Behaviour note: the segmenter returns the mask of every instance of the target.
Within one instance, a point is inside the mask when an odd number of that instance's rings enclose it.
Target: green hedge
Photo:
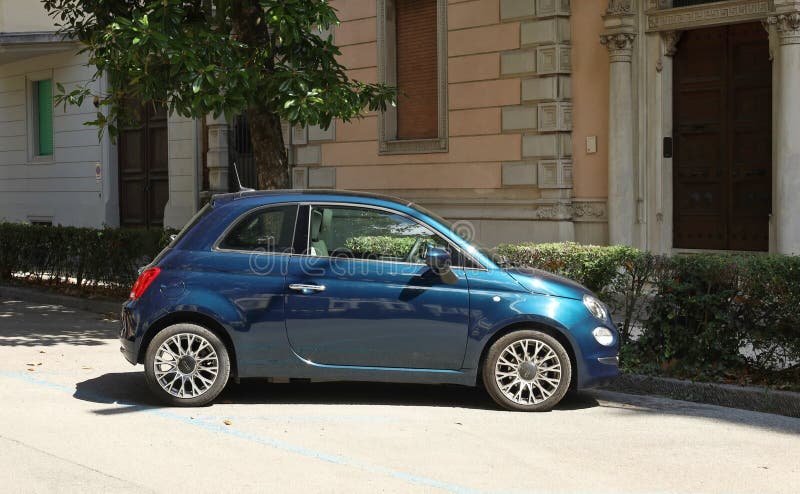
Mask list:
[[[666,257],[625,247],[587,246],[567,243],[503,245],[496,250],[514,265],[540,268],[575,279],[596,292],[612,309],[621,331],[623,367],[629,371],[703,380],[746,383],[772,384],[792,389],[800,389],[800,257],[773,255],[697,254]]]
[[[68,284],[83,287],[98,287],[112,291],[123,291],[129,289],[136,277],[138,268],[151,261],[169,241],[169,233],[162,230],[119,229],[109,228],[100,229],[56,226],[42,226],[13,223],[0,223],[0,279],[10,279],[13,273],[24,273],[34,280],[55,284]]]
[[[373,256],[402,258],[408,254],[415,242],[415,237],[367,236],[360,236],[358,237],[348,238],[345,242],[345,247],[352,252],[355,257],[375,257]]]

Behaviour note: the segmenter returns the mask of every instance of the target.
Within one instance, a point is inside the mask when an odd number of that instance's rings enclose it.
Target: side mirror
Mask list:
[[[451,267],[451,256],[446,250],[436,247],[428,247],[426,255],[426,263],[435,274],[441,275],[449,272]]]

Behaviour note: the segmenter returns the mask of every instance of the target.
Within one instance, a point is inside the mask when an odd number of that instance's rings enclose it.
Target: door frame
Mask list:
[[[721,48],[724,54],[721,76],[717,83],[712,83],[711,87],[720,89],[719,101],[722,105],[716,125],[720,140],[719,154],[721,171],[724,177],[716,182],[720,185],[722,206],[720,212],[720,222],[725,225],[725,248],[696,247],[692,248],[674,246],[677,240],[673,238],[673,249],[681,251],[720,251],[729,252],[738,250],[730,248],[731,244],[736,243],[735,237],[737,220],[747,221],[756,217],[747,216],[737,217],[737,209],[742,203],[735,194],[737,175],[735,146],[736,130],[741,128],[734,116],[737,101],[736,90],[741,87],[753,87],[751,80],[743,86],[735,73],[734,48],[744,43],[768,43],[767,31],[758,35],[756,23],[749,22],[732,25],[713,26],[690,31],[713,30],[720,33],[722,40]],[[680,73],[673,64],[673,123],[679,125],[674,120],[681,111],[679,107],[681,91],[677,84]],[[673,139],[673,176],[674,192],[678,192],[679,162],[680,147],[677,137]],[[767,89],[767,75],[760,70],[746,74],[757,74],[757,88]],[[772,113],[770,108],[769,119],[764,122],[765,127],[755,126],[760,131],[768,130],[768,139],[772,140]],[[693,80],[685,83],[697,90],[709,90],[708,82]],[[675,46],[673,59],[688,54],[685,41],[680,49]],[[676,227],[679,210],[673,193],[673,231]],[[736,38],[735,26],[744,26],[746,30],[742,37]],[[769,242],[767,238],[763,249],[742,251],[743,252],[766,252],[769,248]],[[765,216],[766,224],[759,222],[761,228],[768,227],[770,214]],[[773,168],[771,155],[769,159],[770,175]],[[768,88],[771,93],[771,79]],[[673,134],[679,129],[673,127]],[[691,214],[684,221],[690,221]],[[758,215],[759,220],[763,217]]]
[[[674,208],[673,159],[664,157],[664,138],[673,139],[673,60],[682,32],[688,30],[762,20],[772,13],[771,4],[762,11],[763,3],[757,0],[732,0],[726,3],[752,6],[745,9],[721,9],[718,4],[701,4],[696,6],[674,9],[660,0],[643,0],[637,3],[637,14],[641,20],[638,42],[634,43],[633,59],[634,119],[634,156],[638,163],[636,184],[640,211],[638,228],[635,237],[639,246],[651,251],[664,254],[702,252],[734,253],[738,251],[676,248],[673,243]],[[775,64],[772,66],[772,191],[778,178],[775,172],[776,92],[778,81]],[[770,59],[778,44],[774,26],[764,26],[768,34]],[[769,252],[775,252],[774,208],[769,220]],[[687,13],[691,11],[693,15],[681,15],[673,10]]]
[[[169,196],[165,202],[161,225],[156,224],[152,222],[152,206],[150,198],[150,188],[152,179],[150,167],[152,160],[153,150],[148,141],[151,114],[154,113],[149,102],[140,103],[139,108],[143,110],[144,115],[142,121],[129,128],[140,128],[143,132],[144,168],[143,172],[144,176],[143,204],[144,208],[143,215],[143,224],[134,226],[148,229],[154,227],[164,227],[164,219]],[[127,198],[123,184],[124,177],[121,156],[126,150],[124,143],[119,138],[114,151],[116,157],[117,171],[117,184],[119,203],[117,218],[120,226],[124,226],[122,214],[122,207]],[[167,188],[169,192],[169,113],[164,109],[163,125],[166,141],[166,146],[164,159],[166,164],[166,169],[159,173],[167,184]],[[127,130],[120,129],[120,135]]]

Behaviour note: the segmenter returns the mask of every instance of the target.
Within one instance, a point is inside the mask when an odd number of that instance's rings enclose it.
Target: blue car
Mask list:
[[[556,405],[570,389],[587,387],[618,374],[618,333],[605,305],[581,285],[543,271],[506,267],[503,261],[459,236],[447,221],[414,204],[394,198],[357,192],[313,191],[250,191],[215,196],[140,274],[122,311],[121,352],[131,364],[144,364],[147,384],[164,403],[179,406],[200,406],[214,401],[230,379],[265,378],[278,382],[297,379],[315,381],[368,381],[483,386],[501,407],[521,411],[545,411]]]

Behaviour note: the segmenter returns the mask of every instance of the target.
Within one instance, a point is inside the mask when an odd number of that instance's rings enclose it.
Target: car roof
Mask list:
[[[393,196],[359,191],[326,189],[277,189],[275,190],[252,190],[229,193],[215,194],[212,199],[215,203],[219,204],[244,199],[252,199],[263,198],[267,199],[282,196],[298,196],[311,195],[319,197],[338,197],[336,198],[348,197],[381,200],[384,201],[392,202],[406,206],[411,206],[413,202]]]

